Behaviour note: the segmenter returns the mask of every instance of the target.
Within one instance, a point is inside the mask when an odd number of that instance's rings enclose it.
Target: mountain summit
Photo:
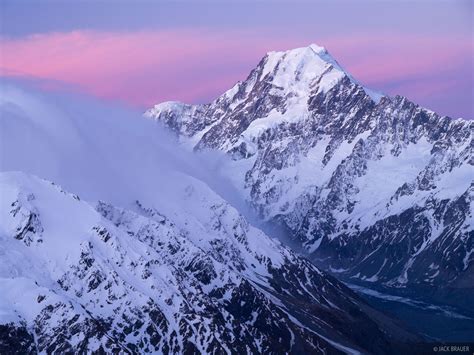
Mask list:
[[[145,116],[164,123],[194,150],[217,149],[228,153],[234,161],[224,169],[241,193],[266,221],[283,226],[291,237],[320,266],[342,277],[361,282],[405,289],[419,288],[449,301],[451,293],[466,294],[473,291],[474,246],[473,199],[473,139],[474,121],[443,117],[400,96],[391,97],[375,93],[359,84],[321,47],[313,45],[288,51],[268,53],[246,79],[207,105],[160,104],[146,112]]]
[[[355,79],[345,71],[329,53],[325,48],[312,43],[307,47],[298,48],[281,52],[270,52],[262,59],[265,63],[261,75],[262,78],[268,78],[279,89],[303,96],[307,95],[316,88],[322,92],[326,92],[336,85],[342,78],[348,78],[353,82],[357,83]],[[368,91],[369,95],[373,95],[374,101],[378,101],[382,95],[374,92]]]

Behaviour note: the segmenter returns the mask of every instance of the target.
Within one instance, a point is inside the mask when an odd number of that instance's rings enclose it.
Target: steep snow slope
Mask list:
[[[366,305],[344,286],[254,227],[233,207],[201,180],[207,177],[200,161],[195,163],[166,142],[154,123],[131,118],[119,110],[112,110],[84,101],[69,101],[63,97],[50,100],[10,86],[4,88],[1,102],[0,245],[0,352],[36,353],[97,352],[144,353],[253,353],[318,352],[337,353],[394,352],[403,351],[403,345],[418,340]]]
[[[197,151],[207,148],[217,149],[228,153],[234,160],[223,169],[265,220],[281,223],[320,266],[348,277],[400,287],[408,285],[426,286],[441,285],[456,289],[472,290],[474,283],[472,277],[474,264],[473,181],[473,121],[442,117],[399,96],[392,97],[376,94],[357,83],[323,48],[312,45],[306,48],[267,54],[245,80],[209,104],[192,106],[178,103],[159,104],[146,112],[145,116],[164,123]]]

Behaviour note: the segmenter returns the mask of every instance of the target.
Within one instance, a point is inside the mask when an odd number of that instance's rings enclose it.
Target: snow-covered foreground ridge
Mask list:
[[[158,132],[156,124],[124,115],[122,111],[109,109],[84,101],[68,101],[63,97],[50,99],[10,86],[1,89],[0,245],[0,353],[87,353],[104,351],[118,353],[320,353],[374,353],[403,351],[403,345],[417,340],[382,315],[371,309],[347,288],[254,227],[231,205],[202,180],[206,175],[185,154],[181,155]]]
[[[145,116],[164,123],[178,134],[183,143],[198,151],[211,148],[225,152],[234,160],[223,169],[247,201],[252,203],[263,219],[282,224],[302,247],[325,268],[348,277],[395,286],[417,285],[423,287],[442,286],[457,290],[473,290],[474,284],[473,163],[473,139],[474,121],[442,117],[399,96],[393,97],[375,93],[363,87],[353,78],[322,47],[312,46],[287,51],[268,53],[246,79],[209,104],[190,105],[174,102],[159,104],[147,111]]]

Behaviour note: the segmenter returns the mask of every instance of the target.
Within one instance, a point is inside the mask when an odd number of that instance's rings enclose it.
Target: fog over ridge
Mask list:
[[[178,175],[187,175],[204,182],[256,225],[258,220],[236,189],[220,172],[227,158],[223,153],[209,151],[197,153],[189,152],[179,144],[175,136],[159,123],[143,117],[142,112],[87,96],[70,93],[43,92],[22,81],[3,81],[1,85],[0,114],[0,171],[22,171],[59,184],[67,191],[78,194],[81,198],[92,201],[103,200],[127,209],[136,199],[157,207],[180,203],[176,198]],[[19,142],[16,137],[24,137]]]

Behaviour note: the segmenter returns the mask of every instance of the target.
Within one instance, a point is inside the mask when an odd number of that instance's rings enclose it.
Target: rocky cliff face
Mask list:
[[[163,123],[178,134],[184,142],[195,150],[218,149],[229,154],[233,160],[223,169],[264,220],[280,223],[319,265],[343,276],[398,287],[410,285],[473,289],[474,283],[472,277],[474,265],[473,172],[473,121],[442,117],[399,96],[391,97],[370,91],[345,72],[324,48],[313,45],[307,48],[268,53],[246,79],[209,104],[192,106],[174,102],[160,104],[146,112],[146,116]]]

